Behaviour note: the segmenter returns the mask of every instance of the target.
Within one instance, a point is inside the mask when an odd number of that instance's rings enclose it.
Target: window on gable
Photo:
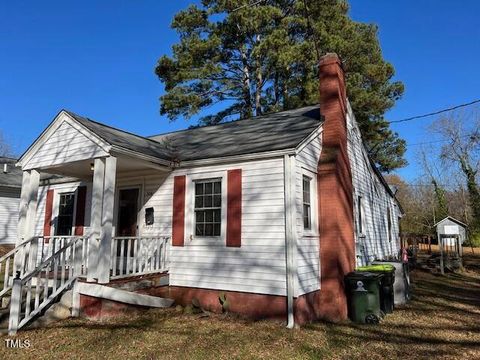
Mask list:
[[[303,192],[303,219],[304,229],[311,229],[311,180],[308,176],[303,176],[302,186]]]
[[[66,193],[60,194],[56,231],[56,235],[68,236],[72,235],[73,217],[74,213],[74,203],[75,197],[73,192],[71,193]]]
[[[208,180],[201,180],[195,181],[195,201],[194,205],[195,219],[195,235],[207,237],[216,236],[220,236],[221,230],[221,205],[222,200],[221,187],[221,179],[210,179]]]

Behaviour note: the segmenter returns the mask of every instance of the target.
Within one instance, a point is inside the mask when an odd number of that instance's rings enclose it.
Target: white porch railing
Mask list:
[[[168,249],[169,237],[165,236],[155,236],[151,237],[144,236],[140,237],[114,237],[112,240],[112,257],[111,268],[112,274],[111,278],[113,279],[137,275],[162,272],[168,270]]]
[[[0,285],[0,298],[9,292],[12,288],[13,278],[17,275],[21,278],[28,270],[32,270],[50,254],[52,253],[53,249],[66,243],[74,237],[50,237],[36,236],[22,242],[9,252],[0,258]],[[50,248],[44,241],[51,238]]]
[[[87,241],[86,237],[74,237],[66,239],[52,242],[50,254],[30,271],[26,273],[21,277],[17,276],[13,281],[9,320],[9,334],[12,335],[16,334],[17,330],[23,326],[46,307],[63,291],[70,286],[77,277],[82,275],[86,270],[85,264],[87,251]]]
[[[13,277],[15,276],[16,271],[20,271],[20,277],[25,273],[26,266],[28,259],[28,251],[25,251],[25,248],[29,247],[31,243],[37,239],[33,238],[23,242],[13,249],[6,254],[0,257],[0,280],[1,284],[0,289],[0,298],[5,294],[11,290]]]
[[[75,236],[57,236],[47,237],[39,236],[24,242],[8,253],[0,258],[0,274],[3,266],[4,271],[2,288],[0,292],[0,298],[11,290],[11,297],[9,323],[9,334],[14,334],[34,317],[39,314],[65,290],[71,286],[77,278],[87,276],[89,248],[92,238]],[[168,237],[156,236],[154,237],[116,237],[112,239],[111,266],[111,279],[154,273],[160,273],[168,270]]]

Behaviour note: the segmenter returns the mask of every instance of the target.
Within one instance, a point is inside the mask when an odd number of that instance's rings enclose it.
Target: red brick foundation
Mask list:
[[[180,287],[168,286],[155,287],[138,291],[140,293],[175,299],[175,304],[184,306],[192,304],[193,299],[197,299],[203,309],[215,313],[222,313],[222,306],[219,300],[220,293],[224,293],[229,303],[229,312],[254,320],[267,319],[274,319],[287,320],[287,302],[285,296],[278,296],[238,292]],[[93,320],[101,320],[106,319],[134,311],[143,311],[149,309],[145,307],[125,304],[114,301],[81,295],[80,300],[80,316]],[[319,294],[318,290],[295,299],[294,307],[295,323],[300,326],[313,321],[318,318],[315,308]]]
[[[102,299],[85,295],[80,295],[80,316],[88,319],[95,320],[102,320],[118,316],[126,313],[145,311],[149,309],[148,307],[139,306],[127,304],[105,299]]]

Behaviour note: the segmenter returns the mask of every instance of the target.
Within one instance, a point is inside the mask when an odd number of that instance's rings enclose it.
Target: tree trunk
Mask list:
[[[250,75],[249,71],[247,55],[244,48],[240,49],[243,67],[242,91],[243,99],[243,104],[241,112],[241,119],[248,118],[252,116],[252,109],[250,89]]]
[[[256,70],[255,68],[256,74],[255,95],[255,115],[257,116],[262,115],[261,98],[263,84],[261,83],[263,82],[262,69],[260,56],[257,56],[256,61]],[[257,44],[260,40],[260,35],[256,35],[256,42]]]
[[[255,108],[256,116],[262,115],[261,99],[262,87],[262,83],[263,79],[261,69],[260,63],[261,62],[257,61],[256,76],[256,81],[255,102]]]
[[[463,162],[462,167],[467,178],[467,186],[472,213],[473,223],[475,230],[480,230],[480,193],[475,179],[476,171],[474,171],[470,165]]]

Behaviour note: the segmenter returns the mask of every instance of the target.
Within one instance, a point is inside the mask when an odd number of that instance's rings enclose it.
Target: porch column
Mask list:
[[[24,241],[25,233],[25,222],[27,214],[28,204],[28,196],[30,181],[30,171],[23,171],[21,193],[19,205],[19,215],[17,229],[17,233],[16,246],[17,246]]]
[[[30,178],[28,192],[28,205],[26,218],[25,223],[25,239],[32,239],[35,234],[35,228],[37,217],[37,204],[40,174],[37,170],[30,170]],[[30,243],[29,258],[29,270],[33,270],[35,268],[38,254],[38,245],[39,241],[33,241]]]
[[[103,196],[103,192],[105,172],[105,159],[101,158],[94,160],[94,169],[92,193],[90,230],[89,239],[88,265],[87,270],[87,281],[93,281],[97,276],[97,270],[99,246],[98,242],[100,237]]]
[[[108,283],[110,278],[110,270],[112,251],[112,237],[113,223],[114,205],[117,159],[114,157],[108,157],[105,161],[105,173],[103,199],[102,216],[102,220],[99,255],[98,268],[98,283]]]
[[[40,175],[37,170],[29,170],[27,171],[23,171],[21,193],[19,207],[19,215],[17,229],[17,236],[16,245],[18,246],[23,242],[34,237],[35,231],[38,192]],[[37,258],[38,244],[38,240],[31,243],[28,252],[32,255],[29,260],[28,269],[32,270],[35,264]],[[19,271],[22,265],[22,261],[25,257],[25,252],[23,248],[15,257],[14,262],[15,271]]]
[[[27,215],[28,207],[28,198],[30,182],[30,171],[23,171],[21,193],[19,205],[19,214],[17,228],[17,233],[16,246],[20,245],[24,241],[25,237],[25,230],[26,226],[25,224]],[[22,261],[21,259],[23,258],[25,253],[22,249],[20,252],[15,255],[14,262],[14,266],[15,272],[20,270]]]

